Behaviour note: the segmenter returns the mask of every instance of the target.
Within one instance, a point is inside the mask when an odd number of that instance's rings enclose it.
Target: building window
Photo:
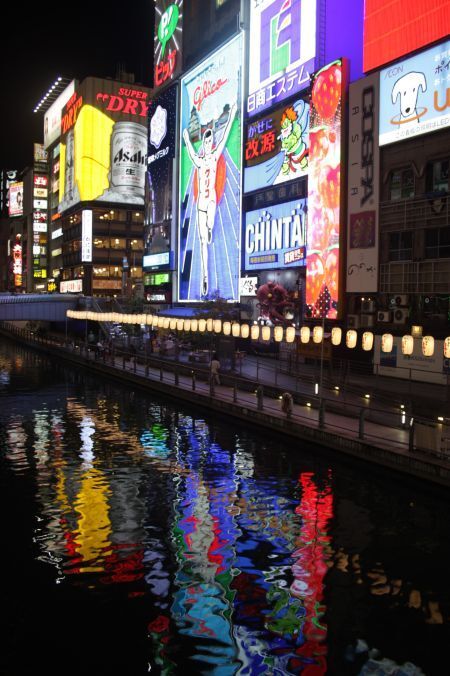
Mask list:
[[[450,258],[450,228],[434,228],[425,231],[425,257],[434,259],[437,258]]]
[[[110,241],[109,238],[100,238],[100,237],[94,239],[94,248],[99,249],[109,249],[110,245]]]
[[[111,243],[110,245],[111,249],[125,249],[126,247],[126,242],[125,238],[116,238],[112,237],[110,241]]]
[[[430,162],[427,166],[426,180],[427,184],[427,192],[437,193],[448,192],[449,190],[449,160],[447,159]]]
[[[404,169],[402,170],[397,170],[392,172],[390,178],[390,199],[391,201],[395,200],[406,199],[414,197],[415,182],[414,181],[414,174],[412,169]]]
[[[405,231],[407,232],[390,233],[389,238],[389,261],[403,261],[412,259],[412,231]]]

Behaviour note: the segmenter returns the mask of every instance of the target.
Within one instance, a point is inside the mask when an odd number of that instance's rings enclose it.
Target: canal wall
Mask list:
[[[315,420],[301,422],[278,411],[264,409],[259,411],[256,397],[237,402],[222,397],[217,393],[213,394],[204,382],[201,388],[199,382],[195,390],[186,383],[165,382],[161,379],[115,366],[99,360],[90,359],[57,346],[25,339],[0,327],[0,334],[49,357],[56,358],[77,368],[84,367],[91,375],[95,374],[148,392],[150,390],[161,394],[171,399],[176,399],[221,415],[230,416],[240,421],[254,426],[260,431],[266,429],[275,434],[312,443],[341,453],[353,458],[397,471],[419,479],[426,480],[446,487],[450,487],[450,461],[432,456],[428,457],[422,452],[400,448],[386,440],[375,441],[360,438],[351,430],[345,430],[345,424],[339,432],[328,430]],[[174,372],[175,366],[164,365],[165,372]],[[254,391],[255,383],[247,382],[247,391]]]

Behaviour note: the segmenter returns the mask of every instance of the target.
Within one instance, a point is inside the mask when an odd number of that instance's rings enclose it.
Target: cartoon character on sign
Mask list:
[[[406,124],[412,122],[419,122],[420,118],[428,111],[426,107],[418,108],[418,101],[419,91],[425,92],[427,88],[426,78],[423,72],[409,72],[397,80],[392,90],[391,97],[393,105],[399,100],[400,110],[400,114],[392,118],[390,122],[394,125]]]
[[[201,295],[206,296],[208,292],[208,246],[212,240],[218,200],[216,189],[216,180],[218,169],[218,164],[226,144],[237,109],[235,102],[230,110],[229,116],[219,143],[214,148],[214,135],[212,129],[208,128],[204,131],[201,148],[197,154],[192,144],[187,129],[183,130],[183,136],[189,156],[197,171],[198,188],[197,201],[197,224],[200,243],[201,271]]]
[[[278,138],[281,140],[281,147],[284,153],[284,159],[281,170],[281,173],[284,179],[291,174],[295,175],[298,170],[305,170],[308,164],[308,150],[303,139],[303,129],[298,120],[299,116],[298,112],[292,107],[288,107],[283,113],[281,120],[281,132]]]

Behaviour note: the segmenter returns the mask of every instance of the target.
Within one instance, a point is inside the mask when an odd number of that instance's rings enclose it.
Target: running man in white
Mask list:
[[[208,292],[208,246],[212,240],[212,232],[215,220],[217,204],[217,197],[215,188],[217,168],[217,164],[226,144],[237,109],[235,102],[231,107],[229,116],[221,139],[216,148],[213,149],[214,134],[210,128],[204,132],[201,148],[197,154],[190,140],[187,128],[183,132],[183,137],[191,160],[198,172],[197,222],[200,242],[201,264],[201,295],[205,296]]]

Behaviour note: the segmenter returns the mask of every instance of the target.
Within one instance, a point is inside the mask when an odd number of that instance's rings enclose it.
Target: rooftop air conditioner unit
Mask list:
[[[408,295],[404,294],[399,294],[391,297],[389,303],[390,307],[400,307],[408,305]]]
[[[360,320],[360,326],[363,327],[373,327],[374,325],[374,315],[361,315]]]
[[[378,311],[377,316],[377,321],[380,322],[391,322],[392,320],[392,311],[388,311],[384,310],[382,311]]]
[[[372,300],[363,300],[361,303],[361,312],[366,313],[371,313],[375,312],[375,302]]]
[[[359,317],[360,316],[351,314],[347,316],[347,322],[348,328],[354,329],[359,327]]]
[[[404,324],[409,315],[409,310],[405,308],[398,308],[393,311],[393,319],[394,323],[399,324]]]

